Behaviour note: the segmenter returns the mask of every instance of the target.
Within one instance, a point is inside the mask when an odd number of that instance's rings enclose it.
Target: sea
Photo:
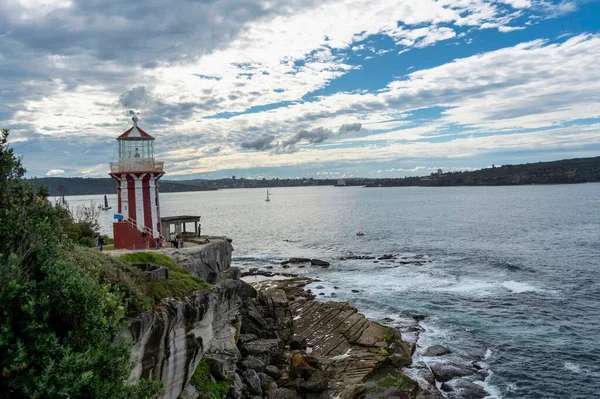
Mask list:
[[[241,189],[180,193],[160,193],[162,216],[201,215],[202,234],[225,235],[233,239],[235,266],[245,269],[259,268],[296,273],[320,280],[309,287],[321,300],[347,300],[372,319],[400,319],[410,313],[426,315],[418,343],[417,357],[428,345],[441,344],[453,351],[447,361],[469,363],[475,361],[488,371],[488,377],[480,383],[493,398],[597,398],[600,393],[600,184],[425,188],[299,187],[270,189],[270,202],[265,202],[265,189]],[[280,262],[291,257],[310,257],[331,262],[328,268],[311,266],[282,269]],[[98,205],[104,196],[67,197],[71,208],[93,200]],[[101,228],[111,236],[112,211],[101,212]],[[350,257],[380,257],[386,254],[394,255],[395,260],[359,259],[340,259]],[[110,194],[107,200],[116,209],[116,195]]]

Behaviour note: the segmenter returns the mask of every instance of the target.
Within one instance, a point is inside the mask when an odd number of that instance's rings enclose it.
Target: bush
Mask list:
[[[117,338],[126,323],[125,293],[116,286],[99,282],[102,271],[88,264],[88,270],[75,268],[64,256],[64,237],[70,233],[62,229],[70,212],[59,206],[53,206],[46,199],[48,190],[40,189],[36,191],[23,178],[25,170],[18,159],[7,145],[8,131],[3,130],[0,137],[0,392],[3,397],[30,398],[139,398],[155,396],[161,384],[156,382],[144,382],[132,387],[125,383],[129,373],[129,343]]]
[[[210,397],[210,393],[219,399],[225,399],[228,392],[228,387],[234,382],[231,380],[217,381],[211,376],[208,362],[204,357],[199,363],[190,381],[191,384],[198,390],[200,398]]]
[[[142,285],[146,282],[145,277],[141,271],[117,257],[104,254],[96,250],[84,248],[76,245],[69,244],[62,247],[62,257],[68,261],[80,273],[92,276],[101,284],[109,284],[114,287],[118,287],[123,294],[125,303],[129,314],[138,313],[149,309],[152,302],[146,295]]]
[[[94,239],[93,239],[89,237],[83,237],[79,239],[79,244],[85,247],[92,248],[96,246]]]

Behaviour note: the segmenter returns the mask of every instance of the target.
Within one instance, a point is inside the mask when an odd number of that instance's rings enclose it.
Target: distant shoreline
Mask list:
[[[541,162],[528,164],[495,166],[473,171],[445,172],[440,169],[435,173],[425,176],[397,178],[362,178],[318,179],[312,178],[290,179],[275,178],[269,179],[248,179],[235,177],[211,180],[201,179],[175,181],[160,180],[160,193],[181,192],[212,191],[222,189],[247,188],[262,188],[324,186],[344,187],[355,186],[372,188],[391,187],[456,187],[538,185],[587,183],[600,182],[600,156],[592,158],[580,158],[548,162]],[[44,185],[49,188],[51,196],[97,195],[117,192],[114,180],[110,178],[80,178],[45,177],[29,179],[36,186]]]

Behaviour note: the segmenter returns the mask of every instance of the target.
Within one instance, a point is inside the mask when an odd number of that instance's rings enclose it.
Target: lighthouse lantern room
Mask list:
[[[162,245],[161,225],[159,203],[159,192],[158,181],[164,174],[164,163],[155,161],[154,156],[154,138],[138,127],[138,116],[133,116],[133,126],[118,137],[118,161],[110,163],[111,171],[110,175],[117,183],[118,209],[113,226],[115,248],[132,249],[140,249],[153,247],[157,244]]]

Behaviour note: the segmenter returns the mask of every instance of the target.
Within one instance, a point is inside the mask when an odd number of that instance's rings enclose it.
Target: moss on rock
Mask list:
[[[199,277],[191,275],[186,269],[177,265],[167,256],[154,252],[132,252],[121,256],[121,259],[130,264],[152,263],[169,268],[169,278],[166,280],[143,280],[139,282],[142,289],[146,296],[151,300],[152,304],[160,303],[162,299],[169,297],[172,298],[181,298],[195,291],[210,289],[212,286]]]
[[[228,391],[228,387],[234,382],[231,380],[215,381],[210,372],[208,361],[204,357],[199,363],[190,381],[191,384],[196,388],[199,393],[199,397],[202,398],[210,397],[211,394],[220,399],[226,398]]]

